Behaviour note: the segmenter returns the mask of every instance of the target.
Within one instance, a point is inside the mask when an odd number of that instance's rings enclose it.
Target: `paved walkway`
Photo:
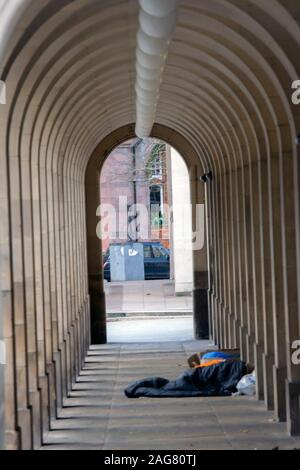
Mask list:
[[[182,317],[178,316],[174,317],[141,317],[123,318],[115,320],[109,320],[107,323],[107,339],[109,343],[133,343],[181,341],[191,341],[194,339],[193,326],[193,320],[192,315],[188,316],[187,315]]]
[[[175,343],[117,344],[91,347],[84,366],[57,420],[52,421],[52,429],[47,438],[44,450],[72,449],[137,450],[156,450],[249,449],[287,449],[300,448],[300,440],[289,437],[285,431],[285,425],[273,422],[271,413],[266,411],[263,403],[247,397],[154,399],[150,398],[128,399],[124,396],[123,389],[131,382],[144,377],[157,375],[173,379],[186,368],[186,358],[190,353],[207,347],[208,342],[173,342]]]
[[[151,281],[128,281],[123,283],[119,282],[105,282],[106,304],[106,311],[108,314],[115,313],[163,314],[192,313],[192,296],[176,296],[174,289],[174,282],[169,280],[155,280]]]

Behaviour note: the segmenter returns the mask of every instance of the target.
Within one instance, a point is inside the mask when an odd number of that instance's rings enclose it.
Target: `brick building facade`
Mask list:
[[[170,239],[170,232],[169,207],[171,203],[171,178],[168,178],[170,161],[170,149],[168,145],[157,139],[132,139],[115,148],[106,160],[102,168],[100,181],[101,193],[101,205],[111,205],[115,210],[117,225],[117,233],[110,233],[108,237],[102,240],[103,253],[107,250],[111,242],[123,242],[127,240],[150,241],[160,240],[165,246],[169,247]],[[133,204],[142,205],[146,208],[147,212],[134,209]],[[138,219],[135,218],[138,212]]]

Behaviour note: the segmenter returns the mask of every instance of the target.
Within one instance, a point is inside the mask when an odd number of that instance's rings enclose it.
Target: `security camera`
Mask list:
[[[213,176],[212,171],[209,171],[209,172],[201,176],[200,179],[203,183],[207,183],[209,181],[207,180],[212,180],[213,178]]]
[[[300,134],[298,134],[298,135],[295,140],[296,140],[296,145],[300,146]]]

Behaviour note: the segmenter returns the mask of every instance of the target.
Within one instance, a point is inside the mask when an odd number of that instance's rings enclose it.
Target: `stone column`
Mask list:
[[[264,292],[263,318],[264,336],[263,366],[264,388],[264,397],[268,410],[274,410],[274,390],[273,377],[274,355],[274,328],[272,314],[272,297],[273,293],[272,288],[272,278],[270,240],[270,206],[268,182],[269,178],[269,169],[267,160],[262,160],[260,164],[261,174],[261,189],[260,187],[262,204],[262,231],[261,236],[263,268],[262,283],[261,287]]]
[[[5,405],[4,396],[5,380],[4,367],[5,357],[4,357],[6,346],[4,340],[4,318],[2,297],[4,294],[2,284],[2,271],[5,267],[3,261],[5,255],[6,245],[3,245],[3,241],[4,235],[7,240],[8,234],[7,199],[7,192],[2,192],[5,187],[6,191],[6,184],[4,184],[4,180],[6,173],[6,164],[4,154],[0,160],[0,207],[1,223],[5,222],[4,226],[5,232],[2,232],[2,235],[0,239],[0,267],[1,271],[0,282],[0,450],[5,449]],[[3,148],[5,136],[3,130],[5,121],[4,110],[4,106],[1,101],[1,94],[0,97],[0,138],[1,148]],[[0,82],[0,95],[1,93],[1,88],[2,82]]]
[[[0,450],[4,450],[5,446],[5,410],[4,387],[4,382],[5,374],[4,376],[5,354],[5,347],[3,327],[3,315],[2,298],[1,277],[0,279],[0,294],[1,292],[0,301]]]
[[[227,172],[223,175],[224,185],[224,198],[226,205],[225,207],[226,217],[227,245],[226,275],[226,285],[228,290],[227,295],[227,303],[226,308],[228,312],[228,340],[230,348],[237,348],[236,325],[236,312],[234,307],[235,303],[235,279],[234,266],[235,252],[233,232],[232,215],[232,188],[231,173]]]
[[[270,196],[271,200],[270,208],[271,250],[272,286],[273,295],[272,297],[273,303],[272,307],[274,330],[274,363],[273,370],[274,392],[274,406],[276,418],[280,421],[286,421],[286,415],[285,388],[286,366],[285,322],[284,313],[285,306],[284,289],[284,282],[283,247],[282,238],[285,223],[282,217],[282,212],[283,206],[281,205],[284,195],[281,195],[282,189],[280,182],[281,164],[282,158],[276,156],[270,159]]]
[[[173,185],[172,164],[172,159],[171,155],[173,151],[173,149],[170,145],[166,145],[166,166],[167,178],[168,200],[169,208],[171,208],[173,199]],[[170,246],[169,250],[170,254],[170,279],[174,279],[175,274],[174,261],[174,228],[173,223],[174,219],[172,211],[169,211],[169,230]]]
[[[190,208],[191,197],[188,171],[185,163],[180,155],[176,150],[172,149],[171,154],[172,161],[170,165],[172,178],[171,178],[173,187],[172,208],[173,249],[174,263],[175,295],[190,295],[193,288],[193,255],[191,235],[192,229],[192,212]]]
[[[190,171],[191,203],[192,201],[192,233],[197,232],[197,239],[193,244],[193,263],[194,277],[193,300],[194,322],[194,331],[196,339],[209,339],[209,332],[208,295],[208,274],[207,251],[206,231],[205,220],[205,187],[203,182],[199,178],[200,176],[198,167],[194,166]],[[210,180],[207,184],[213,184]]]
[[[264,339],[264,322],[263,309],[265,304],[264,295],[264,291],[262,288],[262,277],[263,273],[262,266],[263,264],[262,259],[263,253],[261,241],[262,239],[262,195],[260,190],[261,184],[261,178],[260,161],[251,164],[252,174],[252,192],[253,220],[253,232],[254,236],[253,249],[253,267],[254,273],[253,277],[254,299],[254,329],[255,333],[254,356],[254,364],[256,372],[257,384],[256,390],[258,399],[263,401],[264,397],[263,361]]]
[[[216,322],[212,307],[213,303],[213,273],[214,251],[214,243],[213,236],[214,238],[213,223],[213,212],[211,190],[212,186],[210,184],[206,189],[206,220],[207,228],[206,226],[207,249],[208,273],[208,305],[209,325],[210,329],[209,333],[210,335],[210,339],[217,345],[217,339]]]
[[[2,405],[0,412],[0,427],[1,443],[0,448],[3,444],[7,450],[14,450],[18,448],[19,438],[19,433],[15,427],[17,416],[15,404],[16,376],[14,373],[15,362],[14,351],[14,337],[15,333],[12,321],[12,288],[11,265],[10,261],[11,249],[9,218],[9,194],[7,174],[8,166],[8,161],[6,153],[6,129],[8,109],[8,105],[0,105],[0,146],[3,152],[0,159],[0,218],[1,222],[0,243],[0,305],[0,339],[5,341],[5,365],[0,365],[0,396],[1,394],[0,402]],[[7,89],[7,99],[8,104],[11,89]],[[5,426],[5,433],[3,436],[3,426]],[[4,400],[2,400],[4,394]]]
[[[87,232],[88,267],[88,275],[90,302],[91,326],[91,338],[92,344],[102,344],[107,342],[106,327],[105,294],[104,294],[102,270],[102,258],[101,241],[97,238],[96,229],[99,219],[96,215],[98,205],[100,204],[100,190],[99,186],[100,176],[98,169],[90,166],[87,171],[86,182],[86,200]]]
[[[296,351],[299,350],[300,330],[300,222],[300,199],[299,195],[300,179],[300,167],[299,163],[300,155],[300,148],[298,147],[294,153],[284,153],[283,157],[281,175],[281,183],[283,190],[285,214],[284,227],[284,237],[285,257],[284,261],[285,271],[285,280],[284,284],[285,290],[285,302],[284,306],[285,326],[285,335],[282,340],[286,347],[287,354],[286,395],[287,428],[289,433],[293,435],[300,435],[300,374],[299,353]]]
[[[218,296],[218,250],[217,217],[217,197],[216,199],[217,183],[216,177],[215,175],[213,184],[207,184],[205,188],[207,197],[206,204],[206,208],[208,212],[209,234],[209,277],[208,275],[209,283],[209,305],[213,340],[216,345],[220,347],[221,341],[221,336],[217,302]]]

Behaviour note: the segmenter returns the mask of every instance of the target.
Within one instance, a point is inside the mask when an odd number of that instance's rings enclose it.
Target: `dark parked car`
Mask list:
[[[156,279],[170,279],[170,261],[169,250],[163,246],[160,242],[143,242],[144,252],[144,264],[145,280]],[[111,281],[110,268],[110,263],[109,248],[103,258],[104,277],[107,281]]]

